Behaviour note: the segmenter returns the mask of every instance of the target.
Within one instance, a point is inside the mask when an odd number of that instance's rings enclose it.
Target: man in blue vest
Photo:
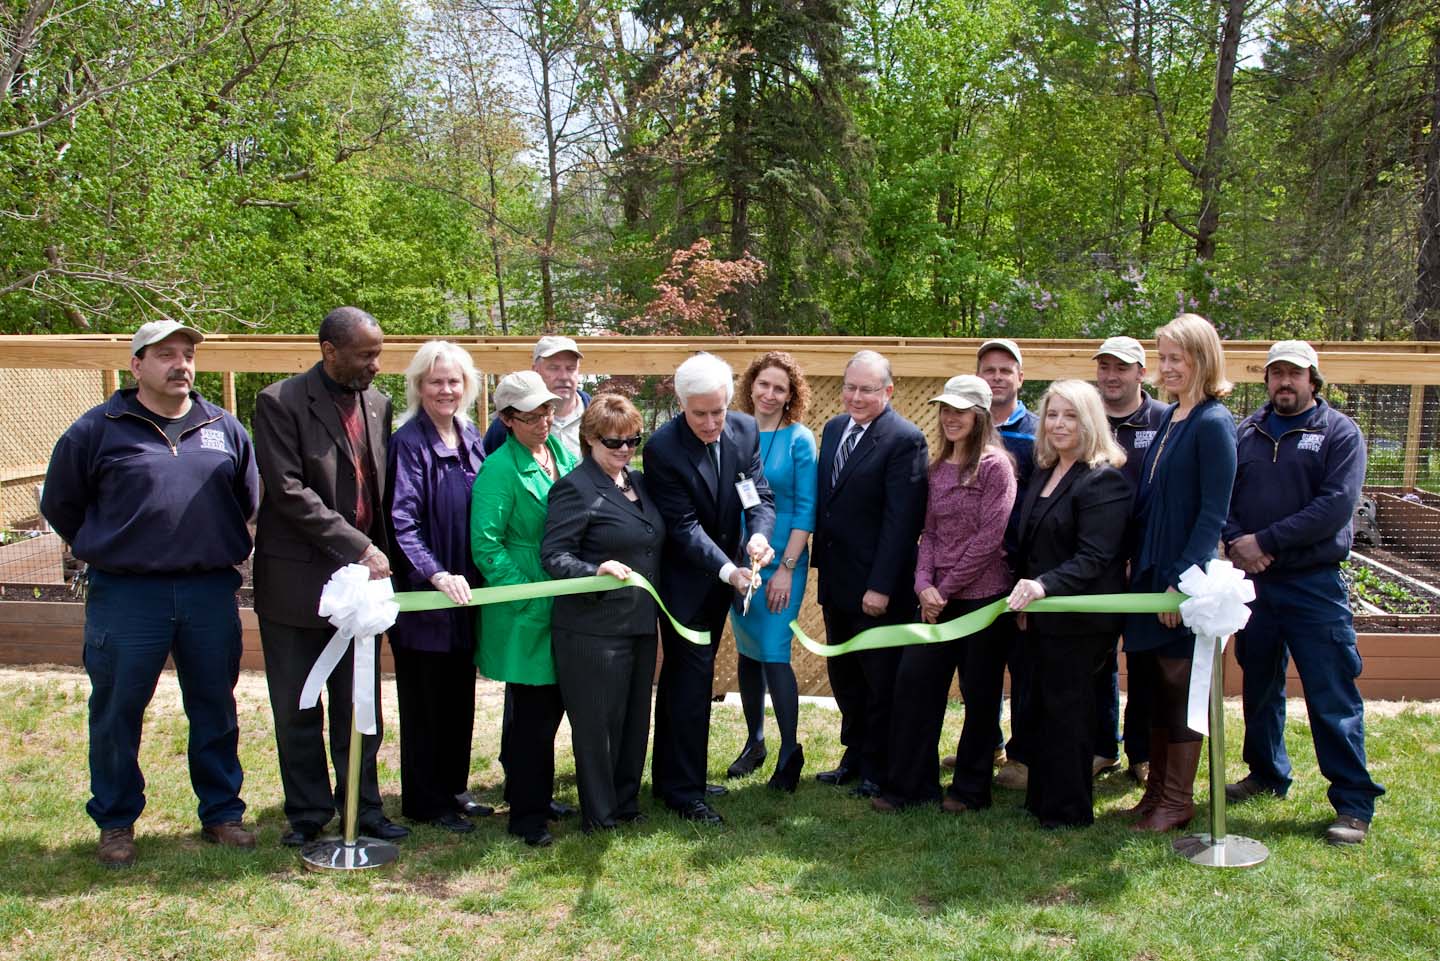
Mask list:
[[[1243,780],[1226,786],[1227,799],[1237,803],[1262,795],[1285,797],[1293,774],[1284,743],[1286,666],[1293,656],[1302,685],[1319,767],[1330,783],[1328,798],[1338,815],[1325,832],[1327,842],[1339,845],[1361,844],[1367,835],[1377,797],[1385,792],[1368,774],[1364,742],[1363,702],[1355,683],[1361,669],[1346,586],[1339,568],[1352,547],[1351,519],[1365,479],[1366,447],[1355,423],[1316,395],[1323,383],[1315,350],[1304,341],[1282,341],[1270,347],[1264,377],[1269,402],[1242,422],[1237,432],[1237,473],[1223,540],[1228,558],[1255,580],[1257,594],[1249,623],[1236,637],[1236,655],[1243,672],[1244,759],[1250,771]]]

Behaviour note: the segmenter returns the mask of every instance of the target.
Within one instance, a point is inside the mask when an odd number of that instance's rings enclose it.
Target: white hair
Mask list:
[[[406,410],[398,422],[403,423],[413,417],[421,409],[420,392],[420,382],[441,361],[450,363],[460,370],[464,386],[461,400],[456,413],[457,419],[468,422],[467,413],[475,404],[480,388],[480,376],[468,351],[455,343],[443,340],[430,340],[421,345],[404,373],[405,382]]]
[[[847,371],[853,366],[859,365],[868,367],[882,375],[884,387],[893,385],[892,369],[889,360],[881,354],[873,350],[863,349],[854,354],[847,363],[845,370]]]
[[[724,389],[726,406],[734,397],[734,376],[732,368],[718,356],[705,352],[700,352],[682,362],[674,374],[674,390],[682,406],[693,396],[712,393]]]

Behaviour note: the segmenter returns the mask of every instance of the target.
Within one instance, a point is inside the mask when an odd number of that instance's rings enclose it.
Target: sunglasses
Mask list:
[[[638,433],[630,437],[619,438],[611,437],[604,437],[596,438],[597,442],[601,444],[608,449],[613,450],[617,450],[623,447],[638,448],[643,440],[643,433]]]

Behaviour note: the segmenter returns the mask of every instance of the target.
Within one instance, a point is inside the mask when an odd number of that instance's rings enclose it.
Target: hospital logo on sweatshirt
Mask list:
[[[1326,434],[1323,433],[1306,433],[1299,438],[1297,449],[1303,451],[1320,452]]]
[[[218,451],[224,453],[229,453],[224,432],[220,430],[211,428],[200,428],[201,449]]]

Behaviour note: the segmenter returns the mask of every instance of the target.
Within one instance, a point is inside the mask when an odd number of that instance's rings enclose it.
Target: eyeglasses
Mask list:
[[[873,396],[880,393],[885,390],[885,385],[871,386],[864,386],[848,383],[843,383],[842,392],[849,394],[859,393],[865,396]]]
[[[546,405],[530,413],[515,412],[510,414],[510,419],[526,425],[532,425],[543,420],[553,420],[556,411],[552,405]]]
[[[639,447],[643,439],[643,433],[638,433],[632,436],[620,438],[616,437],[602,437],[596,438],[598,443],[611,450],[618,450],[624,447],[635,449]]]

